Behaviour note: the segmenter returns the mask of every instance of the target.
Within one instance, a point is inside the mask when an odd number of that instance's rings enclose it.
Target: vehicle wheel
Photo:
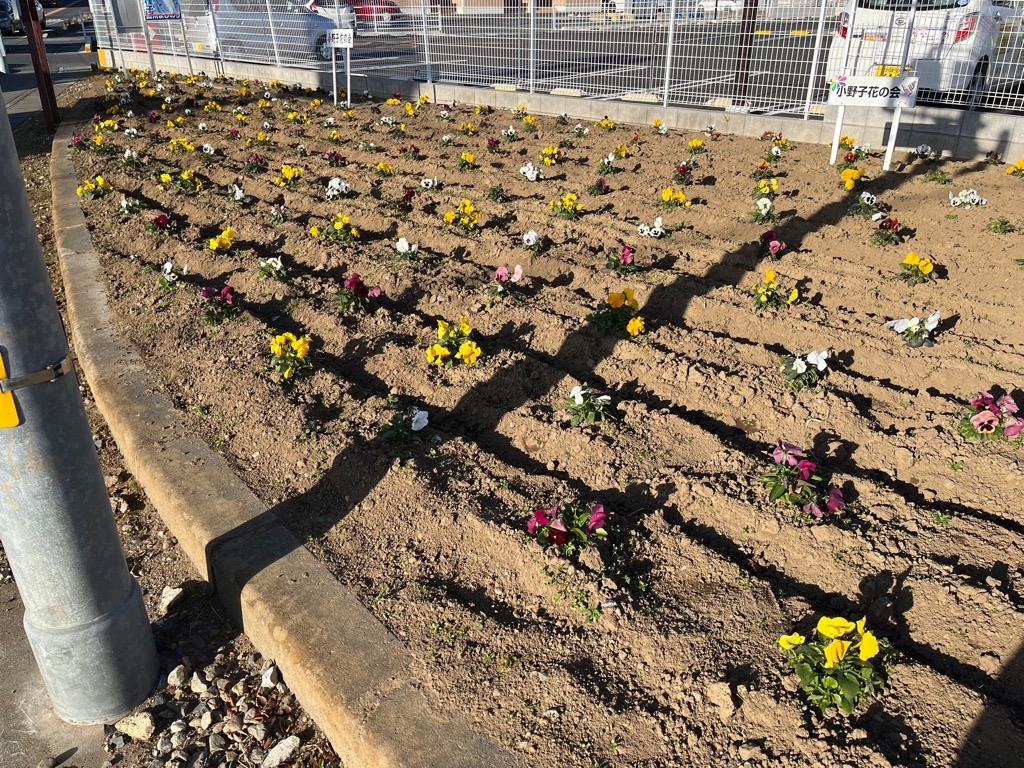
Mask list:
[[[332,49],[328,42],[328,38],[326,35],[322,35],[317,40],[315,48],[315,54],[318,60],[323,61],[330,61],[332,58]]]
[[[974,110],[981,106],[985,93],[987,81],[988,60],[981,60],[976,66],[974,72],[965,92],[963,98],[965,106],[970,110]]]

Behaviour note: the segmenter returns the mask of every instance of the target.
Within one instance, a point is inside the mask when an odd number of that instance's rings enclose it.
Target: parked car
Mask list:
[[[846,63],[846,74],[858,76],[894,76],[900,74],[904,50],[910,34],[907,67],[920,78],[919,89],[948,93],[974,103],[982,96],[998,55],[1003,28],[1014,14],[1013,10],[997,5],[991,0],[919,0],[917,12],[910,30],[910,0],[847,0],[846,8],[838,17],[828,59],[826,79],[841,74]],[[849,61],[845,61],[847,42],[849,42]],[[853,29],[848,25],[853,17]]]
[[[349,0],[349,5],[353,10],[358,21],[363,22],[372,22],[388,24],[394,21],[399,21],[402,14],[401,10],[392,0]]]
[[[617,13],[630,14],[637,18],[641,18],[652,19],[657,15],[659,8],[658,0],[613,0],[605,4],[605,11]]]
[[[699,19],[712,20],[726,19],[733,20],[739,18],[743,5],[740,0],[700,0],[697,4],[697,11]]]
[[[20,9],[7,0],[0,0],[0,31],[8,35],[12,35],[25,32],[26,26],[21,17]],[[41,28],[46,31],[46,18],[42,6],[38,0],[36,0],[35,5]]]
[[[308,6],[291,3],[272,4],[268,23],[267,3],[263,0],[221,0],[215,15],[221,47],[226,57],[272,63],[276,55],[284,62],[304,62],[311,58],[327,61],[332,58],[332,50],[328,43],[328,34],[335,28],[355,28],[355,13],[345,5],[334,8],[320,8],[312,1]]]

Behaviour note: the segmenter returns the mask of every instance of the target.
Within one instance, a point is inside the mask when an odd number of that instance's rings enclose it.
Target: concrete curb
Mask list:
[[[511,768],[521,763],[488,736],[472,731],[466,723],[437,711],[436,695],[412,674],[412,656],[281,524],[275,515],[235,476],[225,461],[200,440],[188,434],[185,424],[144,367],[143,360],[115,330],[99,263],[75,191],[78,183],[68,149],[76,123],[87,113],[83,107],[66,116],[53,141],[50,165],[55,236],[67,301],[70,331],[79,363],[130,471],[134,474],[198,571],[213,584],[220,600],[259,651],[277,663],[293,693],[326,734],[346,765],[379,768]]]

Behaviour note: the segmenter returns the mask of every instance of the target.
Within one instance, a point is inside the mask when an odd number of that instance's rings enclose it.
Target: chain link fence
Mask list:
[[[180,71],[209,68],[193,59],[217,59],[325,71],[331,68],[327,36],[332,28],[356,28],[352,73],[540,93],[807,117],[823,113],[830,80],[839,74],[874,75],[918,74],[924,103],[1024,112],[1024,0],[455,0],[316,0],[305,4],[283,0],[181,0],[181,20],[148,22],[152,51],[175,57]],[[115,31],[113,0],[90,0],[100,45],[110,50],[146,51],[143,29]]]

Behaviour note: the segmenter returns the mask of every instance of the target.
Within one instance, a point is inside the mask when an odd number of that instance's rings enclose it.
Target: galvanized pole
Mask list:
[[[663,90],[663,107],[667,108],[668,104],[671,76],[671,70],[673,57],[674,37],[676,21],[676,0],[671,0],[669,12],[669,26],[665,57],[665,64]]]
[[[536,0],[529,0],[528,10],[530,15],[529,26],[529,91],[531,94],[535,92],[536,78],[536,23],[537,9]]]
[[[139,585],[128,572],[78,386],[68,355],[68,346],[37,237],[6,112],[0,98],[0,230],[6,234],[0,241],[0,350],[7,376],[0,383],[0,424],[16,424],[0,428],[0,537],[25,606],[24,628],[57,714],[70,722],[93,723],[117,719],[144,701],[156,683],[160,666]]]
[[[426,68],[426,79],[428,84],[433,83],[433,76],[429,43],[428,30],[427,32],[428,11],[426,5],[425,0],[421,0],[421,11],[422,17],[424,56]]]
[[[803,120],[808,120],[811,108],[811,104],[821,51],[826,11],[828,0],[821,0],[813,53],[810,73],[807,86],[803,116]]]

